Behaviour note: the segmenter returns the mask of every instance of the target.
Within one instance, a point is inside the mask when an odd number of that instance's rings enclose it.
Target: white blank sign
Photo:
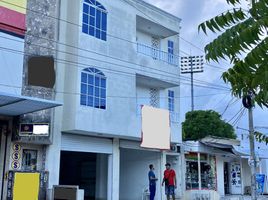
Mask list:
[[[170,149],[170,128],[169,111],[167,110],[152,107],[148,106],[142,106],[142,140],[141,147],[147,148],[160,149]]]
[[[48,135],[49,131],[49,126],[47,125],[36,125],[36,123],[33,127],[33,134],[38,135]]]

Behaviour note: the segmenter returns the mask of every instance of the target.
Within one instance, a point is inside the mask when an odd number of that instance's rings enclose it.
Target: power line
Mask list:
[[[97,59],[89,57],[83,56],[76,54],[59,50],[58,49],[50,48],[45,46],[33,44],[31,45],[37,46],[43,48],[50,49],[54,51],[63,53],[71,55],[88,59],[92,60],[106,63],[111,64],[118,66],[125,67],[123,68],[128,68],[133,70],[137,70],[137,68],[129,67],[130,66],[121,65],[116,63],[112,63],[107,61]],[[217,86],[215,83],[215,85],[204,81],[200,81],[202,85],[202,82],[208,84],[212,85],[215,88],[224,89],[228,89],[229,91],[229,88],[221,86]],[[19,42],[23,42],[21,41],[15,40],[8,38],[0,36],[1,39],[1,37],[3,38]],[[166,75],[161,73],[150,72],[153,74],[162,75],[160,76]],[[149,68],[154,70],[157,71],[164,72],[165,74],[165,71],[161,70],[154,69],[149,67]],[[166,76],[174,79],[178,79],[178,77],[172,76]],[[181,77],[185,79],[187,77]],[[12,49],[7,49],[10,50]],[[13,48],[12,50],[14,50]],[[131,62],[130,64],[132,64]],[[139,64],[138,66],[140,66]],[[145,65],[144,67],[146,67]],[[168,74],[170,74],[169,72]],[[198,79],[197,81],[199,81]]]
[[[136,63],[131,62],[113,57],[107,55],[92,51],[77,47],[70,45],[60,43],[54,40],[46,39],[48,38],[44,38],[37,36],[33,36],[36,37],[44,39],[51,41],[77,49],[91,53],[111,58],[115,60],[125,62],[129,64],[137,65],[137,66],[151,69],[155,71],[163,72],[163,73],[172,75],[174,74],[168,73],[165,71],[161,70],[146,66],[143,66]],[[97,61],[105,62],[104,61],[93,58],[87,57],[88,56],[83,56],[76,54],[59,50],[57,49],[51,48],[44,46],[36,44],[32,44],[30,45],[37,46],[43,48],[49,49],[55,51],[64,53],[69,54],[80,57]],[[219,85],[214,84],[204,81],[202,81],[197,79],[193,79],[196,81],[202,83],[214,85],[214,86],[224,88],[229,89],[229,88]],[[2,36],[0,36],[0,38],[2,38],[17,42],[24,43],[23,41],[17,40]],[[190,79],[190,78],[182,76],[180,76],[182,78],[191,80]],[[134,69],[130,67],[124,65],[125,68],[129,68]],[[178,78],[174,76],[174,77],[172,76],[172,78]],[[120,65],[118,64],[117,64],[118,66]],[[110,64],[109,62],[108,64]]]
[[[229,123],[230,122],[242,112],[243,108],[242,105],[241,107],[237,113],[229,120],[226,122]]]
[[[107,98],[120,98],[125,99],[123,98],[128,99],[150,99],[150,97],[145,97],[139,96],[141,97],[135,96],[112,96],[106,95]],[[58,93],[72,95],[81,95],[81,93],[77,92],[66,92],[55,90],[53,90],[53,92]],[[227,93],[215,93],[213,94],[201,95],[197,95],[194,97],[198,97],[198,98],[210,96],[226,94]],[[22,88],[21,86],[17,86],[13,85],[5,84],[0,83],[0,86],[5,86],[5,87],[21,89]],[[192,96],[181,96],[179,97],[174,97],[174,99],[190,98]],[[160,95],[159,99],[167,99],[170,97],[163,97],[163,96],[161,97]]]
[[[237,118],[232,124],[234,126],[236,126],[244,115],[245,115],[245,110],[246,110],[244,107],[243,109],[240,113],[240,114]]]
[[[223,116],[225,112],[226,112],[229,107],[237,102],[238,102],[239,99],[237,99],[233,102],[232,102],[235,98],[236,97],[232,97],[232,98],[228,103],[226,107],[222,113],[221,116]]]
[[[43,16],[54,19],[65,22],[66,23],[76,26],[81,27],[83,27],[79,24],[78,24],[56,17],[51,16],[28,8],[26,7],[21,6],[8,2],[1,0],[0,1],[7,4],[12,5],[16,7],[22,8],[32,12],[40,14],[42,16]],[[159,25],[161,25],[156,20],[149,16],[145,13],[142,11],[141,11],[133,5],[128,2],[124,0],[121,1],[123,1],[135,8],[139,11],[141,12],[152,20]],[[131,41],[127,39],[122,38],[106,33],[107,35],[108,36],[121,40],[134,44],[138,44],[135,42]],[[226,69],[220,67],[214,66],[210,64],[207,63],[207,65],[214,68],[221,69],[225,71]],[[179,55],[174,54],[174,55],[179,57]],[[181,51],[180,49],[179,51]],[[183,53],[185,53],[184,51]]]
[[[83,69],[86,67],[88,67],[88,64],[67,60],[55,58],[55,61],[59,62],[57,63],[68,64],[73,64],[70,66],[77,65],[75,66]],[[122,74],[127,75],[133,77],[137,76],[134,74],[126,72],[115,70],[114,69],[112,70],[108,68],[102,67],[97,67],[101,69],[102,69],[111,73],[118,74]],[[26,55],[31,56],[34,54],[28,54],[22,51],[17,50],[13,49],[6,48],[4,47],[0,47],[0,49],[10,52],[18,54]],[[196,84],[195,86],[197,87],[213,89],[220,90],[229,91],[229,90],[221,88],[214,87],[212,86],[208,86],[200,85]],[[190,85],[190,83],[186,83],[181,81],[181,82],[172,81],[167,79],[161,79],[161,80],[170,82],[174,84],[180,85],[180,84]],[[112,63],[110,64],[117,65],[113,63]]]

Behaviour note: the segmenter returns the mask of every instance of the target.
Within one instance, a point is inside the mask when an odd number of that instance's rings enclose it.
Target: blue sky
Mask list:
[[[194,55],[204,55],[203,49],[205,45],[214,39],[218,35],[210,33],[206,35],[203,33],[199,33],[197,28],[200,23],[213,17],[225,11],[230,7],[225,0],[146,0],[147,2],[152,4],[182,19],[181,40],[180,47],[181,51],[179,55],[184,56],[183,52]],[[223,114],[222,118],[231,123],[235,124],[235,128],[238,126],[247,129],[248,125],[247,110],[245,111],[243,116],[237,123],[234,123],[236,118],[239,116],[235,116],[241,108],[241,100],[231,101],[232,96],[224,91],[200,88],[195,87],[194,92],[195,96],[211,94],[216,94],[218,95],[198,97],[195,98],[195,110],[213,109],[217,111],[221,114]],[[219,69],[206,65],[204,67],[204,73],[195,75],[195,79],[203,80],[217,85],[227,86],[221,79],[222,71]],[[257,107],[254,110],[254,126],[268,126],[268,112],[267,108],[263,110]],[[181,119],[184,120],[185,113],[191,109],[191,98],[181,98]],[[190,96],[190,86],[184,85],[181,88],[181,96]],[[220,67],[228,70],[229,65],[227,61],[223,61],[220,63],[210,63],[211,65]],[[244,1],[242,6],[246,8],[249,6],[247,1]],[[268,133],[268,129],[259,130]],[[237,132],[240,133],[245,132],[238,129]],[[193,45],[186,42],[184,40],[190,41]],[[226,108],[229,103],[228,109]]]

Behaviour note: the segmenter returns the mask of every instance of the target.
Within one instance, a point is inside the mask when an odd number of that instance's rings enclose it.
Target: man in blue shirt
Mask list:
[[[156,189],[156,181],[158,180],[155,176],[153,164],[150,164],[149,167],[150,170],[148,174],[149,182],[150,199],[150,200],[154,200]]]

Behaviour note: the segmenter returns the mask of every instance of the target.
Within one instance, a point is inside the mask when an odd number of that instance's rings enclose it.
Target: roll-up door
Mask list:
[[[85,136],[78,135],[74,134],[70,134],[64,133],[62,135],[61,150],[64,151],[86,152],[97,153],[112,154],[112,140],[110,139],[104,138],[100,138]]]

